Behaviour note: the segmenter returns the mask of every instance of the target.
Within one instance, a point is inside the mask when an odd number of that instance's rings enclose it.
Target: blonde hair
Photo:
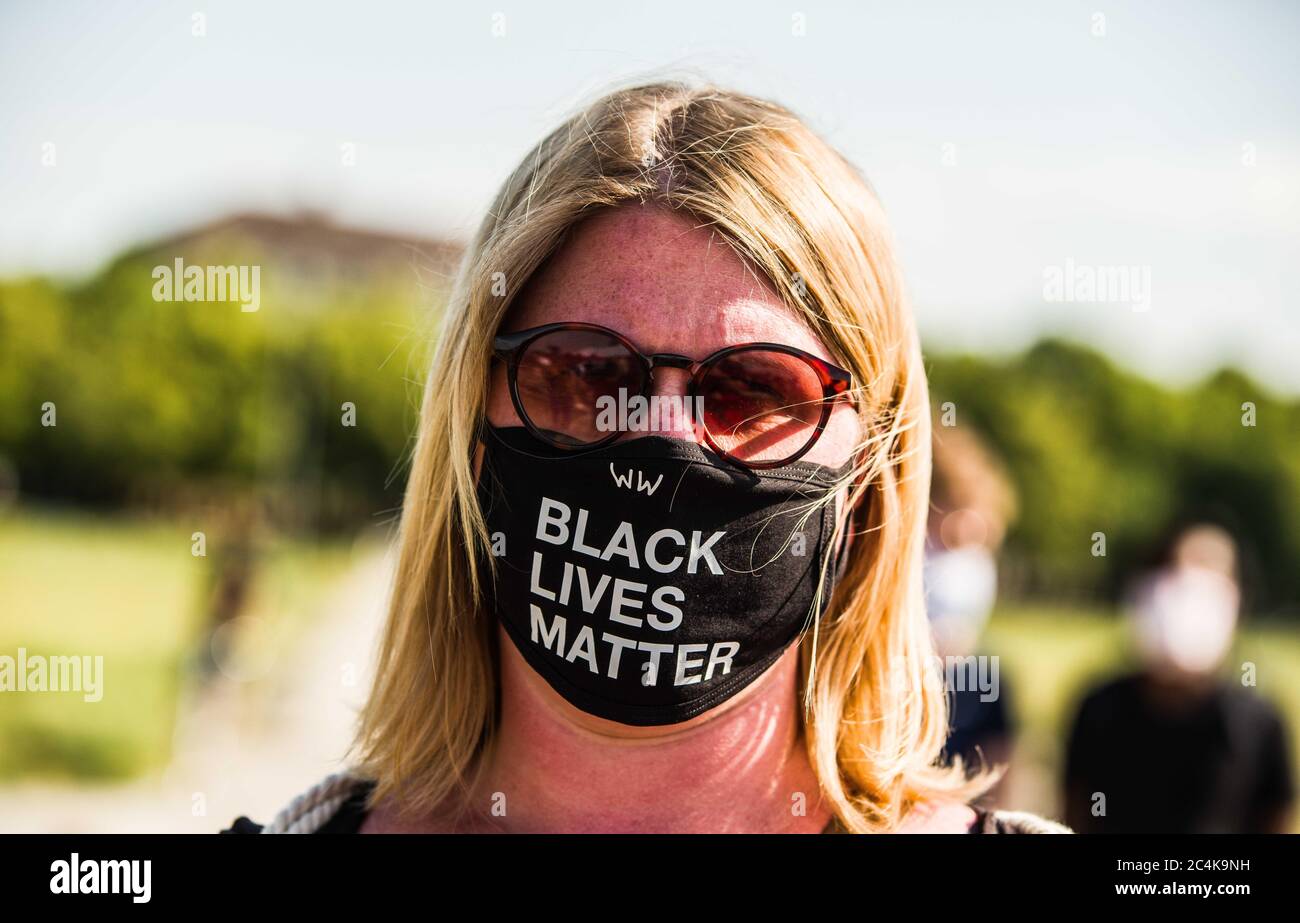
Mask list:
[[[812,624],[802,643],[800,676],[806,746],[823,795],[844,830],[868,833],[896,828],[914,803],[974,796],[988,784],[938,762],[947,731],[945,693],[934,660],[922,594],[921,567],[930,473],[930,410],[919,346],[882,208],[861,175],[789,111],[777,104],[726,90],[665,81],[616,90],[571,117],[536,146],[505,182],[470,245],[453,288],[424,394],[419,431],[404,502],[395,583],[373,688],[357,736],[360,769],[376,781],[374,801],[390,798],[412,813],[444,808],[472,789],[494,735],[497,687],[493,616],[480,605],[481,557],[489,539],[477,501],[473,462],[477,425],[486,404],[492,341],[514,297],[575,224],[596,210],[651,202],[715,229],[739,255],[758,268],[854,376],[864,435],[848,485],[850,502],[835,531],[855,531],[844,573],[823,616]]]

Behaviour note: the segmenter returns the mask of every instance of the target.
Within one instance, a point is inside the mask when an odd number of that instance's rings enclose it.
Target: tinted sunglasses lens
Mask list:
[[[516,384],[522,409],[533,427],[559,446],[583,446],[606,439],[611,433],[599,427],[600,398],[607,397],[617,401],[620,389],[626,389],[629,396],[641,393],[643,383],[643,367],[635,355],[617,338],[598,330],[556,330],[543,335],[528,345],[519,359],[516,375]]]
[[[823,408],[823,385],[813,368],[798,357],[775,351],[755,349],[732,353],[713,363],[705,373],[699,388],[705,428],[716,447],[741,462],[770,464],[793,457],[815,439]]]

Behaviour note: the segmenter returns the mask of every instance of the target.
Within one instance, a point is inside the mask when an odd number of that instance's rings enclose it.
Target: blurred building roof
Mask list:
[[[144,247],[142,252],[164,263],[180,258],[191,264],[241,262],[248,253],[292,278],[293,284],[316,289],[351,282],[371,283],[383,277],[398,285],[405,281],[418,288],[442,288],[453,272],[464,248],[458,241],[402,235],[385,231],[348,227],[337,223],[324,214],[309,211],[287,216],[257,213],[236,213]]]

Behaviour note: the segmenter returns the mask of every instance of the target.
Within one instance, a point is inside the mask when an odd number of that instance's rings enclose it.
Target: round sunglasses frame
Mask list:
[[[850,391],[853,381],[851,373],[807,352],[788,345],[764,342],[739,344],[723,348],[700,360],[673,353],[645,354],[619,332],[600,325],[581,322],[558,322],[496,336],[493,341],[493,358],[507,362],[507,379],[512,403],[520,419],[531,434],[558,449],[578,452],[601,447],[616,441],[624,433],[616,431],[599,440],[579,445],[569,445],[557,442],[534,424],[527,413],[518,390],[517,373],[520,362],[529,347],[539,339],[555,332],[568,331],[596,332],[611,337],[622,345],[642,365],[643,379],[640,396],[648,399],[653,386],[653,370],[662,367],[684,369],[690,374],[687,393],[692,400],[699,397],[699,385],[716,363],[735,354],[750,351],[778,352],[800,359],[817,375],[822,387],[821,414],[807,442],[795,453],[776,461],[749,461],[732,455],[718,446],[702,421],[697,421],[699,429],[711,450],[729,462],[751,469],[771,469],[793,464],[809,452],[823,434],[836,400],[845,396],[856,406]]]

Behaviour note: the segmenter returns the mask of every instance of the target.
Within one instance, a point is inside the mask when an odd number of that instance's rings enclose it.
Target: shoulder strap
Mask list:
[[[331,775],[296,797],[284,808],[260,831],[265,834],[306,834],[318,832],[330,822],[343,805],[358,794],[366,792],[370,783],[347,772],[342,772]]]
[[[989,834],[1067,834],[1074,833],[1070,828],[1029,812],[1001,810],[983,810],[976,808],[978,819],[971,832]]]

